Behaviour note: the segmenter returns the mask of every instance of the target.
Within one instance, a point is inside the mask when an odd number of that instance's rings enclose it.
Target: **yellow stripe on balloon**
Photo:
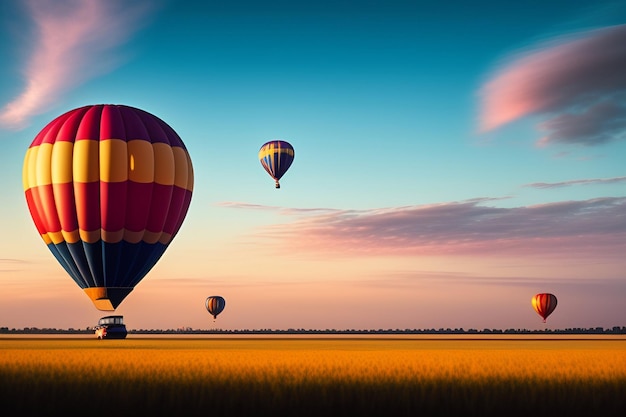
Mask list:
[[[99,180],[106,182],[122,182],[128,180],[128,149],[127,142],[117,139],[111,139],[107,140],[103,140],[99,142]]]
[[[275,151],[274,147],[266,147],[260,151],[258,157],[260,158],[258,159],[263,159],[270,155],[274,156],[272,155],[276,152]]]
[[[175,173],[175,177],[173,183],[178,187],[185,189],[191,190],[190,186],[193,187],[193,172],[191,168],[191,162],[188,154],[186,150],[180,147],[172,148],[174,156],[176,169]]]
[[[164,245],[168,245],[172,239],[172,235],[170,233],[164,232],[160,235],[159,242],[160,243]]]
[[[67,141],[59,141],[54,144],[53,150],[51,156],[51,176],[53,184],[63,184],[73,182],[73,177],[72,166],[74,143]]]
[[[102,229],[101,230],[101,237],[104,242],[111,243],[116,243],[121,242],[124,236],[124,229],[121,229],[117,231],[109,231]]]
[[[159,166],[156,160],[156,153],[152,144],[145,140],[132,140],[127,142],[128,156],[128,179],[138,183],[153,183],[155,176],[154,166]]]
[[[99,229],[91,231],[87,231],[80,228],[79,232],[80,238],[83,242],[90,243],[94,243],[101,239],[101,229]]]
[[[95,140],[80,140],[75,142],[73,158],[73,167],[74,181],[86,183],[98,181],[100,177],[99,158],[98,160],[99,150],[99,141]]]
[[[178,162],[175,158],[175,153],[173,148],[167,144],[163,143],[153,143],[154,155],[154,164],[160,168],[154,174],[154,182],[161,185],[173,185],[175,181],[175,163],[178,170]]]
[[[151,232],[146,230],[143,236],[143,240],[145,243],[152,244],[158,242],[160,238],[162,233],[160,232]]]
[[[48,232],[47,234],[49,239],[51,243],[56,244],[54,245],[59,244],[65,242],[64,234],[60,231],[57,232]]]
[[[37,169],[35,177],[35,185],[40,186],[52,184],[51,169],[51,158],[53,147],[53,145],[49,143],[46,143],[39,146],[37,151],[35,164],[36,162]]]
[[[24,191],[41,185],[47,185],[51,184],[49,169],[49,161],[41,160],[39,159],[48,155],[48,160],[51,150],[51,145],[48,144],[42,148],[42,146],[38,146],[29,148],[25,157],[23,172],[23,183]],[[42,169],[39,164],[48,165],[48,173],[42,175],[40,171]],[[38,182],[42,180],[42,184]]]
[[[91,232],[81,230],[67,231],[63,230],[59,232],[50,232],[41,235],[46,245],[51,243],[58,244],[64,242],[70,244],[76,243],[82,240],[88,243],[94,243],[101,239],[108,243],[115,243],[123,241],[134,244],[141,242],[152,244],[158,242],[165,245],[169,244],[172,239],[172,234],[164,232],[151,232],[144,230],[135,232],[127,229],[123,229],[112,232],[99,229]]]
[[[24,191],[25,191],[36,185],[34,180],[36,176],[36,159],[37,147],[30,147],[26,152],[22,173],[22,179],[23,187]]]
[[[259,155],[258,155],[260,160],[261,159],[266,157],[270,155],[274,155],[275,153],[282,154],[287,154],[291,156],[294,156],[295,150],[290,148],[284,147],[280,147],[273,144],[272,144],[260,150]]]
[[[141,242],[145,233],[145,230],[137,231],[133,231],[126,229],[125,229],[123,233],[123,240],[129,243],[135,244]]]
[[[188,171],[186,189],[187,190],[191,192],[193,191],[194,183],[194,175],[192,162],[189,153],[185,150],[185,155],[187,162]]]
[[[64,241],[70,244],[78,242],[80,239],[79,231],[78,230],[68,231],[63,230],[61,231]]]
[[[52,242],[47,233],[43,233],[45,234],[41,234],[41,236],[46,245],[48,245]]]

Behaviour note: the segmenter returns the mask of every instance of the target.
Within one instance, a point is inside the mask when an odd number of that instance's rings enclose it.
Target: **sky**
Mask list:
[[[50,121],[69,110],[91,104],[122,104],[143,109],[164,120],[181,136],[192,158],[195,179],[192,201],[184,223],[164,255],[114,312],[124,316],[128,329],[441,329],[552,329],[626,326],[626,4],[618,1],[590,1],[464,2],[331,0],[274,1],[3,0],[0,7],[0,176],[3,193],[0,213],[0,327],[86,328],[112,312],[99,311],[66,273],[40,238],[28,211],[22,184],[22,164],[31,141]],[[277,189],[257,158],[260,145],[275,138],[292,143],[296,158]],[[545,324],[531,306],[533,294],[555,293],[559,304]],[[227,306],[215,320],[205,309],[205,298],[212,295],[224,296]]]

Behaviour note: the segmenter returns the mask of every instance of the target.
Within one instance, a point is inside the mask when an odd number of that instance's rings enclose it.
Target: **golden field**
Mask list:
[[[213,415],[250,416],[270,413],[276,416],[407,416],[563,415],[587,413],[606,416],[626,416],[626,337],[576,338],[493,337],[460,338],[429,337],[231,337],[143,337],[131,335],[125,340],[97,340],[91,337],[0,337],[0,399],[5,409],[19,410],[25,415],[59,412],[78,413],[85,416],[148,415],[169,415],[176,416]]]

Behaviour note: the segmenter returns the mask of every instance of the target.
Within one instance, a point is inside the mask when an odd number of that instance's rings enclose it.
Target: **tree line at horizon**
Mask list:
[[[332,329],[251,329],[195,329],[188,327],[182,327],[175,329],[129,329],[128,334],[348,334],[471,334],[593,334],[626,334],[626,326],[614,326],[610,328],[599,327],[554,329],[491,329],[485,328],[481,330],[460,328],[418,329],[348,329],[344,330]],[[20,329],[4,327],[0,327],[0,334],[86,334],[95,332],[95,327],[87,327],[83,329],[70,328],[66,329],[26,327]]]

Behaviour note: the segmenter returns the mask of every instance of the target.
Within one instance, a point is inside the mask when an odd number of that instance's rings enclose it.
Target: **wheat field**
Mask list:
[[[626,416],[626,338],[471,338],[371,337],[351,338],[267,337],[199,338],[130,336],[124,340],[98,340],[88,337],[4,337],[0,338],[0,402],[27,415],[64,412],[88,416],[143,415],[189,416],[219,414],[237,416],[273,415],[280,416],[464,416],[565,415],[587,413],[606,416]]]

